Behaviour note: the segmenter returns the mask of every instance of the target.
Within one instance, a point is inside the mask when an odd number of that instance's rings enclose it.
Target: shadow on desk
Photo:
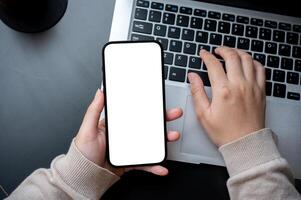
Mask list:
[[[187,199],[191,200],[198,199],[198,200],[203,199],[219,200],[230,199],[226,185],[226,182],[229,177],[226,168],[222,167],[203,164],[197,165],[172,161],[168,161],[163,165],[169,168],[169,175],[165,177],[160,177],[141,171],[132,171],[123,176],[122,179],[109,189],[103,197],[102,199],[106,200],[115,199],[148,200],[161,199],[168,200],[170,199],[175,200],[179,199],[180,200]],[[296,180],[296,187],[300,194],[301,190],[301,180]]]

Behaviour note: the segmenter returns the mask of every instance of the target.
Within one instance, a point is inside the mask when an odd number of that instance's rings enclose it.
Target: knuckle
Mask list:
[[[229,50],[228,55],[227,54],[228,59],[234,59],[232,60],[236,59],[235,60],[239,59],[239,57],[237,53],[238,52],[236,52],[233,50]]]
[[[243,58],[241,59],[248,60],[252,60],[252,58],[249,54],[244,52],[241,57]]]
[[[230,98],[231,94],[231,92],[229,88],[230,87],[224,86],[222,86],[221,91],[220,93],[223,99],[227,99]]]

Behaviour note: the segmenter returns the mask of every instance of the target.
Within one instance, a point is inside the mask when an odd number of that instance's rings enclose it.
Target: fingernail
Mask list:
[[[193,73],[188,73],[188,78],[190,83],[193,83],[195,76],[195,74]]]
[[[200,51],[200,55],[206,52],[208,52],[204,49],[201,49]]]

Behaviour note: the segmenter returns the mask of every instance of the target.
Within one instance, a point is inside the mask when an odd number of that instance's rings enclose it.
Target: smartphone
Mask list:
[[[110,164],[116,167],[155,164],[161,163],[166,157],[166,133],[165,110],[164,74],[163,63],[163,51],[161,45],[157,42],[136,42],[125,41],[121,42],[110,42],[105,45],[103,49],[103,82],[105,98],[105,112],[106,122],[108,157]]]

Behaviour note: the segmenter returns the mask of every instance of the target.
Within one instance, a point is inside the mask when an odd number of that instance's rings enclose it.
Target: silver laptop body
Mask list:
[[[249,24],[240,23],[246,28],[255,23],[252,18],[260,19],[258,24],[258,30],[266,25],[260,22],[261,21],[276,21],[280,27],[279,23],[291,24],[291,30],[283,30],[289,27],[282,27],[281,30],[287,34],[292,33],[293,37],[298,36],[298,42],[291,45],[290,55],[279,56],[279,69],[282,69],[281,62],[282,57],[286,57],[290,59],[295,63],[300,61],[298,52],[292,52],[294,47],[298,47],[293,51],[298,51],[301,43],[301,34],[298,29],[301,24],[300,18],[286,16],[238,8],[187,0],[159,0],[155,1],[163,4],[163,10],[158,9],[162,14],[160,22],[149,22],[150,14],[151,10],[157,10],[152,8],[152,1],[148,1],[149,5],[142,1],[136,0],[116,0],[110,37],[110,41],[130,40],[149,39],[149,37],[156,39],[158,38],[154,33],[156,24],[162,24],[166,26],[168,32],[170,27],[176,27],[180,28],[180,34],[183,34],[185,28],[194,30],[195,35],[193,40],[188,42],[196,44],[197,48],[201,43],[196,41],[196,37],[197,31],[201,31],[208,32],[210,36],[211,32],[220,34],[223,38],[227,35],[232,36],[231,32],[227,34],[219,32],[218,28],[214,31],[205,31],[205,21],[211,11],[221,13],[220,19],[213,19],[218,22],[223,20],[223,14],[230,14],[236,16],[244,16],[250,18]],[[170,52],[174,55],[174,59],[171,64],[166,64],[167,69],[166,73],[166,102],[167,108],[180,107],[184,109],[184,116],[180,119],[167,125],[170,130],[179,130],[182,134],[180,141],[168,145],[168,159],[178,161],[193,163],[204,163],[223,166],[225,165],[220,153],[208,138],[196,118],[191,97],[189,85],[186,77],[180,81],[173,81],[177,78],[179,72],[175,69],[182,69],[187,74],[191,57],[197,57],[197,49],[194,55],[183,53],[187,41],[183,40],[181,35],[177,40],[182,42],[181,50],[177,52],[171,52],[169,47],[165,48],[165,52]],[[272,85],[271,94],[267,99],[266,127],[270,127],[276,133],[279,149],[281,154],[290,164],[295,177],[301,179],[301,102],[297,95],[301,93],[301,73],[299,68],[296,66],[291,69],[283,69],[284,73],[284,82],[273,81],[278,79],[275,68],[269,67],[272,72],[272,77],[270,81]],[[191,28],[192,18],[195,12],[189,13],[180,13],[180,7],[185,7],[192,8],[192,10],[199,9],[207,11],[207,16],[196,16],[203,19],[203,27],[198,29]],[[188,16],[190,26],[185,27],[177,26],[178,21],[177,18],[179,14]],[[175,61],[177,54],[182,54],[187,56],[187,66],[177,66]],[[245,50],[251,53],[254,57],[256,52],[252,50],[252,40],[259,40],[265,43],[270,41],[267,39],[261,39],[258,37],[264,37],[264,32],[263,35],[250,38],[249,48]],[[164,24],[163,21],[167,22],[169,19],[162,19],[169,16],[174,13],[176,17],[174,24]],[[138,24],[142,22],[146,22],[152,24],[152,30],[148,33],[144,33],[146,24]],[[179,10],[166,11],[165,9],[167,4],[177,5]],[[147,19],[141,20],[141,13],[136,14],[137,7],[139,11],[147,12]],[[168,46],[170,46],[173,38],[169,38],[167,32],[162,38],[168,39]],[[295,80],[286,81],[293,75],[288,72],[293,72],[294,77],[298,76],[298,84]],[[245,35],[241,36],[235,36],[238,45],[240,37],[244,39]],[[207,95],[211,95],[210,87],[206,87]],[[271,43],[274,36],[273,28],[266,28],[272,30]],[[213,45],[208,42],[203,44],[205,44],[211,47],[220,45]],[[232,27],[237,19],[229,22]],[[266,64],[269,54],[260,52],[266,56]],[[206,73],[205,69],[194,69]],[[280,49],[281,42],[275,42]],[[285,91],[273,91],[282,89],[285,87]],[[279,84],[285,86],[279,88]],[[281,95],[285,97],[274,97]],[[272,23],[268,27],[273,27]]]

